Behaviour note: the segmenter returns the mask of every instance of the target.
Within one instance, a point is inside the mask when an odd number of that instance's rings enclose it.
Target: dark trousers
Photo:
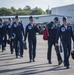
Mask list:
[[[55,44],[55,43],[50,42],[50,40],[48,40],[48,47],[47,58],[50,62],[51,61],[51,57],[52,45],[54,45],[55,48]],[[57,52],[56,47],[55,49],[58,61],[62,60],[59,50]]]
[[[0,50],[2,47],[2,38],[0,34]]]
[[[0,45],[2,45],[2,38],[0,34]]]
[[[15,40],[11,39],[10,44],[10,49],[11,53],[13,53],[13,49],[14,41]]]
[[[62,42],[64,51],[64,66],[69,66],[69,60],[71,49],[71,42]]]
[[[29,56],[30,60],[33,59],[35,59],[36,55],[36,38],[32,39],[28,39],[29,45]]]
[[[18,47],[18,42],[19,40],[20,48],[20,56],[24,55],[23,54],[23,42],[22,37],[16,37],[15,40],[15,53],[17,57],[19,53],[17,52],[19,52]]]
[[[7,40],[7,36],[4,36],[4,41],[2,38],[2,51],[5,50]]]
[[[5,38],[3,41],[1,34],[0,36],[0,45],[2,45],[2,53],[5,49]]]
[[[2,51],[4,51],[5,47],[5,40],[2,40]]]
[[[7,37],[8,36],[5,36],[4,43],[4,47],[6,47]]]

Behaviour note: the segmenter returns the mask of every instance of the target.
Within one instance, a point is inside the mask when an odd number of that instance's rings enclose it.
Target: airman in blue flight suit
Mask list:
[[[3,27],[2,23],[2,19],[0,17],[0,49],[2,45],[2,27]]]
[[[7,31],[9,39],[8,38],[9,41],[11,54],[13,54],[13,48],[14,42],[12,29],[12,19],[10,18],[9,17],[8,22]]]
[[[74,36],[72,31],[72,27],[71,27],[69,23],[68,25],[67,18],[65,17],[63,17],[63,25],[61,26],[60,27],[57,34],[56,40],[56,44],[54,45],[58,45],[58,39],[61,34],[62,38],[62,43],[64,51],[64,66],[67,68],[65,69],[69,69],[69,59],[71,51],[71,38],[72,38],[74,42]]]
[[[5,32],[4,38],[4,42],[3,40],[4,45],[3,49],[6,50],[6,46],[7,38],[7,24],[6,23],[3,24],[4,26],[3,25],[4,29],[4,34]]]
[[[4,24],[3,23],[3,19],[0,18],[0,44],[2,44],[2,53],[4,51],[5,45],[4,39],[5,39],[6,32],[6,28]]]
[[[29,58],[31,63],[33,59],[33,62],[35,62],[36,52],[36,40],[37,42],[36,37],[36,33],[39,32],[38,28],[37,27],[34,23],[33,21],[34,21],[33,17],[31,15],[29,18],[30,23],[26,26],[25,33],[25,42],[28,34],[28,38],[29,48]]]
[[[24,30],[23,25],[20,21],[19,23],[19,19],[18,16],[15,16],[15,21],[12,26],[13,31],[15,39],[15,48],[16,58],[18,58],[18,53],[19,51],[17,47],[18,45],[18,40],[20,44],[20,57],[23,57],[23,42]]]
[[[48,36],[49,34],[48,41],[48,50],[47,55],[48,63],[51,64],[52,64],[51,59],[52,46],[53,45],[54,45],[57,57],[58,61],[58,65],[61,65],[62,61],[62,60],[58,47],[55,46],[56,38],[57,33],[58,29],[57,22],[58,24],[58,17],[55,17],[52,23],[51,21],[47,26],[48,30]],[[57,49],[57,50],[56,51],[56,49]]]

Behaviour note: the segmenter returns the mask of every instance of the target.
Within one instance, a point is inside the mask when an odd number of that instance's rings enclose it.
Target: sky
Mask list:
[[[47,10],[49,5],[49,9],[56,7],[67,5],[72,4],[74,4],[74,0],[0,0],[0,9],[2,7],[11,8],[12,6],[16,8],[16,9],[21,8],[23,9],[26,5],[28,5],[32,8],[38,7],[43,9],[45,12],[46,8]]]

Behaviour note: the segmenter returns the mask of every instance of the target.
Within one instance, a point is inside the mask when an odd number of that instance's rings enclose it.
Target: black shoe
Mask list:
[[[18,58],[18,56],[15,57]]]
[[[58,63],[58,65],[61,65],[63,61],[61,59]]]
[[[29,62],[33,62],[31,60],[31,58]]]
[[[0,48],[1,50],[1,46],[0,44]]]
[[[35,62],[34,58],[33,61],[34,62]]]
[[[5,51],[6,50],[4,46],[3,50]]]
[[[4,52],[4,50],[1,51]]]
[[[13,54],[13,52],[10,53]]]
[[[23,55],[20,55],[21,58],[23,58]]]
[[[52,64],[52,62],[50,61],[47,62],[50,64]]]
[[[6,49],[7,48],[4,48],[4,52]]]
[[[67,66],[66,65],[66,69],[69,69],[71,67]]]

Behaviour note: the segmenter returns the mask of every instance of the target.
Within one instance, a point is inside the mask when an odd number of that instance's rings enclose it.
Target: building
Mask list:
[[[70,5],[68,5],[59,7],[53,8],[52,7],[51,12],[54,16],[54,14],[57,15],[70,16],[72,17],[70,22],[74,24],[74,4]]]
[[[47,22],[48,23],[52,21],[53,21],[54,18],[57,17],[59,18],[59,23],[62,24],[62,20],[63,16],[61,15],[32,15],[34,18],[34,22],[37,23],[43,23]],[[22,22],[24,26],[24,29],[25,27],[29,22],[29,17],[30,15],[26,16],[19,16],[19,17]],[[4,19],[4,21],[8,21],[8,18],[12,18],[14,22],[14,20],[15,16],[0,16],[0,18]],[[70,16],[66,16],[68,17],[68,21],[70,22],[71,18]]]

